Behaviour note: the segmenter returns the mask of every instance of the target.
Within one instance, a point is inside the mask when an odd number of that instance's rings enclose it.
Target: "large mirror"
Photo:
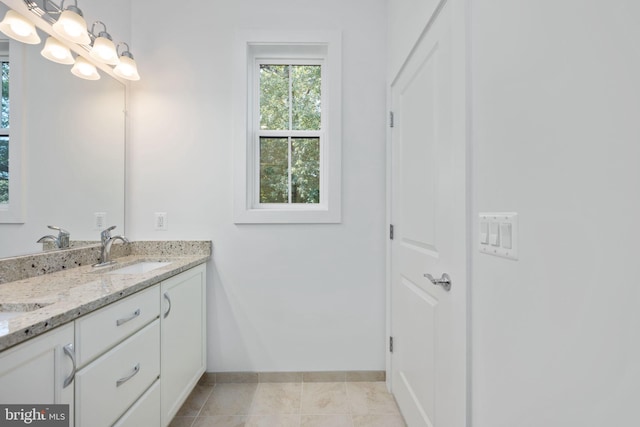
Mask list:
[[[48,225],[60,226],[70,232],[72,241],[99,241],[98,216],[104,215],[104,225],[118,225],[118,232],[124,233],[125,117],[125,86],[104,73],[99,81],[90,81],[77,78],[70,73],[70,67],[51,62],[39,55],[43,45],[25,45],[11,40],[8,54],[10,87],[9,140],[16,143],[9,146],[20,151],[21,165],[9,163],[9,179],[21,179],[22,212],[20,220],[9,223],[0,221],[0,257],[9,257],[42,251],[42,245],[35,242],[42,236],[57,233],[48,229]],[[7,10],[5,4],[0,4],[0,19]],[[19,178],[12,172],[18,170]]]

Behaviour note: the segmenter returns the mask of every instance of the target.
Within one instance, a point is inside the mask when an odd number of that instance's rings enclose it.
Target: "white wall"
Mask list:
[[[132,1],[133,50],[143,80],[132,85],[131,140],[129,145],[128,230],[133,239],[212,239],[214,244],[213,262],[208,271],[209,337],[208,371],[384,370],[384,314],[385,165],[385,4],[384,0],[317,1],[305,0],[183,1],[178,6],[174,1]],[[336,29],[343,30],[343,223],[336,225],[234,225],[233,220],[233,192],[232,173],[233,145],[242,141],[232,139],[232,42],[235,30],[249,28]],[[156,232],[153,228],[153,212],[168,212],[168,232]]]
[[[472,315],[473,329],[473,427],[502,427],[637,426],[637,407],[640,394],[640,264],[637,259],[640,233],[640,167],[640,43],[640,3],[632,1],[585,2],[581,0],[549,1],[473,0],[472,4],[472,100],[476,211],[517,211],[520,215],[520,260],[515,262],[474,252]]]

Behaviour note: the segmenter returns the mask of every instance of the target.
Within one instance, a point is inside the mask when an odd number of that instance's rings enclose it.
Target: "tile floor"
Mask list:
[[[322,427],[406,427],[393,398],[388,392],[384,382],[297,382],[293,383],[218,383],[214,385],[197,385],[169,427]]]

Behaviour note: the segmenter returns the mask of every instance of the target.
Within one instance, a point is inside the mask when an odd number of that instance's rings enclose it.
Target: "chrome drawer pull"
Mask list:
[[[136,309],[131,316],[125,318],[119,319],[116,321],[116,325],[119,326],[128,322],[139,316],[141,314],[141,310],[140,309]]]
[[[172,306],[171,300],[168,294],[168,292],[166,293],[164,293],[164,297],[167,301],[169,305],[167,311],[164,313],[163,318],[167,318],[169,315],[171,310],[171,306]]]
[[[117,380],[116,384],[117,388],[135,376],[140,370],[140,363],[139,363],[133,368],[133,372],[129,375],[125,377],[118,380]]]
[[[71,359],[73,367],[70,375],[64,380],[63,387],[64,388],[68,387],[74,380],[77,368],[74,347],[72,343],[71,343],[64,346],[63,349],[64,353]]]

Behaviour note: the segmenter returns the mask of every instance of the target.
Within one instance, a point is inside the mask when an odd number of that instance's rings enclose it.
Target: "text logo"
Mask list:
[[[41,427],[69,427],[69,404],[36,405],[31,404],[19,405],[4,405],[0,404],[0,427],[32,426]]]

